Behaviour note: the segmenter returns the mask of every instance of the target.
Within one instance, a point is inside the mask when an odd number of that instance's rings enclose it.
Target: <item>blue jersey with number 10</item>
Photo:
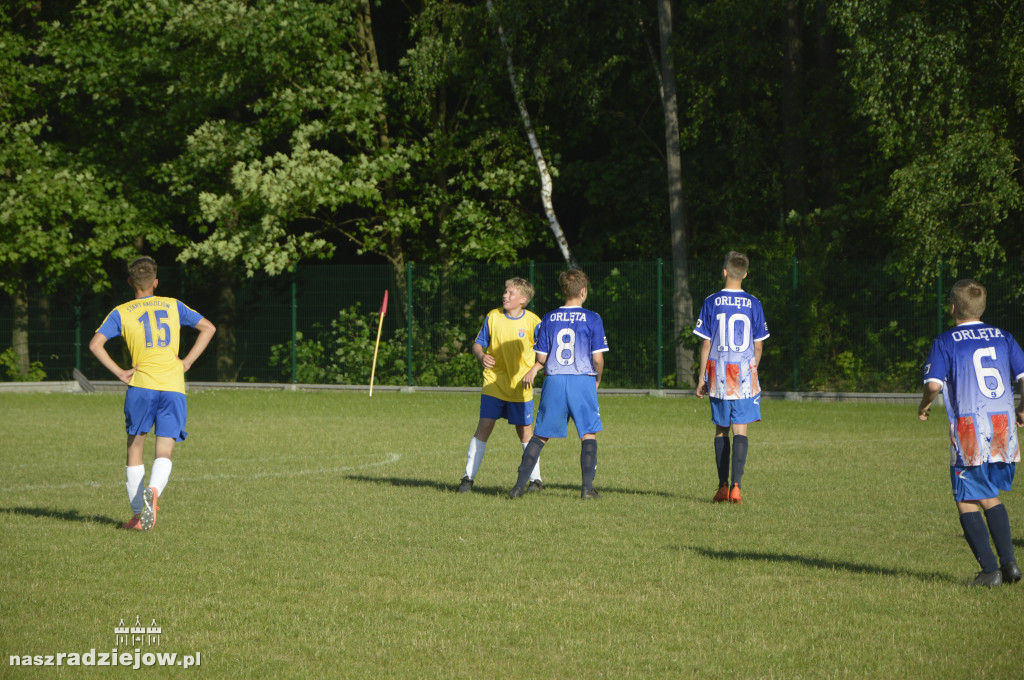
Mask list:
[[[544,315],[537,330],[537,341],[533,349],[539,354],[546,354],[545,371],[547,375],[596,375],[592,359],[592,354],[609,351],[601,317],[595,312],[579,307],[561,307]]]
[[[760,394],[760,389],[755,361],[754,344],[770,337],[761,304],[757,298],[739,289],[724,289],[705,299],[693,334],[710,341],[711,348],[704,371],[709,396],[718,399],[746,399]]]
[[[924,369],[924,382],[942,383],[945,404],[950,424],[951,466],[975,466],[990,462],[1016,463],[1020,460],[1014,409],[1014,383],[1024,377],[1024,352],[1010,334],[1000,329],[979,321],[963,323],[945,332],[934,341]]]

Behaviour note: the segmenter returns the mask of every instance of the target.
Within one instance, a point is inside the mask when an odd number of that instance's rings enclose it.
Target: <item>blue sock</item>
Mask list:
[[[580,460],[582,475],[582,484],[583,488],[589,490],[593,488],[593,482],[596,475],[597,455],[597,439],[587,439],[582,441],[581,446],[581,455]]]
[[[714,445],[716,461],[719,479],[719,485],[728,483],[729,475],[730,443],[728,436],[714,437]]]
[[[733,439],[732,466],[732,481],[736,484],[741,484],[748,448],[748,437],[744,435],[734,435]]]
[[[975,556],[983,572],[992,572],[998,568],[997,560],[989,542],[989,532],[980,512],[973,511],[960,514],[960,521],[967,542]]]
[[[521,464],[518,469],[518,478],[515,486],[525,489],[529,481],[529,477],[537,463],[540,454],[545,442],[534,435],[524,450]]]
[[[1005,507],[1002,503],[984,511],[989,531],[994,543],[1002,565],[1016,561],[1014,552],[1008,515]]]

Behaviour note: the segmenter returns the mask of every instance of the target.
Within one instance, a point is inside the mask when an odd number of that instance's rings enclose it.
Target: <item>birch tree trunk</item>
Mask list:
[[[534,130],[530,116],[520,89],[510,49],[505,36],[502,25],[494,8],[492,0],[487,0],[486,5],[490,15],[495,24],[506,60],[506,65],[514,98],[538,169],[541,185],[541,201],[552,233],[566,263],[572,267],[576,264],[567,240],[555,214],[552,198],[553,182]]]
[[[691,386],[694,375],[694,355],[682,341],[683,335],[693,324],[693,302],[688,283],[688,248],[685,211],[681,171],[681,154],[679,140],[678,105],[676,90],[676,74],[670,49],[672,32],[671,0],[658,0],[658,17],[660,42],[661,92],[665,124],[666,160],[669,199],[670,207],[670,222],[674,279],[673,286],[674,331],[676,363],[676,381],[678,386]]]

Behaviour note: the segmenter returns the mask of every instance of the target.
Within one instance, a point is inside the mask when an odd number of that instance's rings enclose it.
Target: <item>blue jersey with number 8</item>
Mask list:
[[[546,354],[545,371],[547,375],[596,375],[592,359],[592,354],[609,351],[601,317],[595,312],[579,307],[561,307],[548,313],[542,318],[537,330],[537,341],[533,349],[539,354]]]
[[[924,369],[924,382],[936,382],[943,386],[944,401],[950,423],[951,466],[975,466],[990,462],[1016,463],[1020,458],[1014,410],[1014,383],[1024,377],[1024,352],[1010,334],[1000,329],[979,321],[963,323],[937,337],[933,344]]]
[[[178,356],[181,326],[195,327],[203,317],[176,299],[167,297],[150,296],[129,301],[114,308],[96,331],[109,339],[118,335],[123,335],[132,359],[132,365],[137,369],[128,386],[171,392],[185,393],[184,368]]]

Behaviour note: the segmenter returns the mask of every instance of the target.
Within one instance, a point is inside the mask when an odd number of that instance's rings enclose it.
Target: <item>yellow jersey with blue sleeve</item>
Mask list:
[[[179,356],[180,330],[182,326],[195,327],[204,317],[173,297],[148,296],[130,301],[114,308],[96,331],[108,339],[120,335],[124,338],[136,370],[128,386],[169,392],[185,393],[184,368]]]
[[[528,310],[523,310],[519,317],[511,318],[501,309],[495,308],[488,313],[475,342],[484,347],[487,353],[495,358],[495,365],[483,371],[483,394],[509,402],[527,402],[532,400],[532,388],[523,387],[522,378],[535,363],[535,353],[533,349],[539,317]]]

